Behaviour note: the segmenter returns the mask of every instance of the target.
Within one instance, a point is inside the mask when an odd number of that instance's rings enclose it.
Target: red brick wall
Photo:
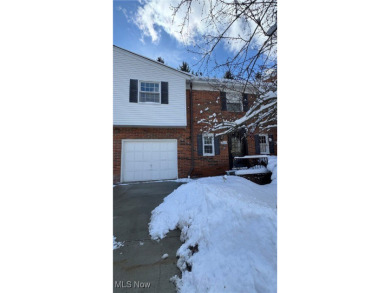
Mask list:
[[[197,122],[202,119],[211,120],[209,116],[216,112],[216,117],[220,122],[221,118],[221,104],[219,98],[219,92],[203,91],[199,91],[193,90],[193,105],[194,127],[194,135],[196,136],[208,130],[207,124]],[[196,138],[195,140],[195,166],[193,174],[196,176],[209,176],[225,174],[225,170],[229,170],[229,164],[228,145],[220,144],[220,154],[213,156],[202,156],[198,155],[198,148]],[[187,95],[189,95],[189,91],[187,91]],[[225,139],[221,139],[222,142]]]
[[[194,135],[194,169],[192,175],[199,177],[220,175],[224,174],[229,168],[228,140],[226,135],[221,137],[221,142],[226,142],[226,144],[221,143],[220,148],[220,154],[213,156],[199,156],[197,149],[197,135],[207,130],[207,124],[197,122],[202,119],[208,120],[215,119],[208,117],[215,113],[216,118],[219,122],[223,119],[237,118],[241,117],[244,113],[238,113],[221,111],[221,104],[219,98],[219,92],[201,91],[193,90],[193,96]],[[114,183],[120,182],[121,155],[121,149],[122,139],[178,139],[178,172],[179,178],[186,178],[191,167],[190,115],[189,108],[190,104],[189,99],[189,90],[187,90],[187,128],[151,128],[129,127],[114,127],[113,140],[113,167]],[[248,152],[251,156],[255,154],[255,145],[253,136],[248,136]],[[277,141],[276,128],[270,131],[274,136],[274,141]],[[254,97],[249,97],[249,106],[253,101]]]
[[[195,136],[207,130],[209,127],[207,123],[200,122],[203,118],[206,122],[212,120],[211,116],[215,114],[216,119],[220,122],[224,119],[226,120],[237,119],[243,116],[245,112],[235,112],[221,111],[221,103],[219,97],[219,92],[203,91],[199,91],[193,90],[193,96],[194,134]],[[195,142],[196,153],[195,156],[195,166],[194,175],[205,176],[209,176],[225,174],[225,171],[229,169],[228,139],[226,135],[220,137],[221,142],[226,142],[226,144],[220,144],[220,154],[212,157],[199,156],[197,153],[196,139]],[[255,155],[255,144],[253,135],[249,135],[247,138],[248,150],[248,155]],[[269,131],[264,133],[273,134],[275,143],[277,138],[276,128],[274,128]],[[255,100],[255,96],[249,96],[248,98],[249,108]],[[187,91],[187,96],[189,95],[189,91]],[[259,133],[257,130],[253,133]],[[276,151],[276,142],[275,144],[275,153]]]
[[[273,136],[274,145],[275,155],[277,155],[277,127],[273,127],[275,128],[271,128],[268,132],[265,133],[272,134]]]
[[[190,135],[189,128],[141,128],[119,127],[114,127],[113,158],[114,156],[113,169],[114,181],[115,183],[120,181],[121,153],[122,139],[177,139],[178,143],[177,150],[178,148],[178,172],[179,178],[187,177],[187,174],[190,168],[191,159],[190,150]]]

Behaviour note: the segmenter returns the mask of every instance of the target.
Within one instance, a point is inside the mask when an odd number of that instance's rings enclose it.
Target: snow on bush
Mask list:
[[[180,292],[276,292],[276,269],[277,265],[276,250],[276,184],[258,185],[240,177],[234,176],[221,176],[198,179],[181,186],[165,198],[163,203],[153,210],[149,230],[152,239],[157,240],[164,238],[169,231],[178,227],[181,231],[181,239],[183,243],[177,252],[179,259],[177,264],[182,272],[182,279],[175,275],[172,279]]]
[[[256,165],[258,166],[256,166],[246,169],[239,170],[235,171],[235,175],[255,174],[268,173],[269,171],[266,167],[260,166]]]
[[[277,156],[268,156],[268,160],[267,169],[271,171],[272,172],[271,181],[272,179],[272,184],[276,184],[277,182]]]
[[[117,243],[116,238],[117,237],[113,236],[113,250],[117,249],[125,245],[123,243],[125,242],[118,242]]]

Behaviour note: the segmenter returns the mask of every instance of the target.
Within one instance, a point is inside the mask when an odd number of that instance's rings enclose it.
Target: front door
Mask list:
[[[229,166],[231,170],[233,166],[233,161],[234,157],[241,157],[247,155],[247,143],[246,138],[238,133],[237,133],[230,135],[228,140],[229,152]]]

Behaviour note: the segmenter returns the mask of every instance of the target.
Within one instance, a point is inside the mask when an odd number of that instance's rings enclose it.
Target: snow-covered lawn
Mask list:
[[[270,157],[268,167],[273,173],[273,180],[271,184],[261,186],[237,176],[221,176],[198,179],[181,186],[165,198],[163,203],[153,210],[149,230],[152,239],[156,240],[164,238],[167,233],[177,227],[181,230],[181,239],[184,243],[177,252],[179,259],[177,264],[182,272],[182,279],[176,276],[173,278],[180,292],[271,292],[276,293],[276,274],[277,268],[276,233],[277,229],[276,214],[276,157]]]

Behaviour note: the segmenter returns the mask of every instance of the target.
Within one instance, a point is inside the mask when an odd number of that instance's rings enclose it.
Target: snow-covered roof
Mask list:
[[[244,81],[228,79],[220,78],[212,78],[201,76],[196,76],[190,73],[185,72],[178,69],[174,68],[152,59],[144,56],[122,48],[115,45],[112,46],[134,56],[138,57],[168,69],[173,70],[178,73],[185,75],[188,83],[192,82],[196,84],[202,84],[216,87],[229,88],[234,90],[235,88],[241,90],[245,86],[249,93],[256,89],[252,89],[250,84],[248,84]]]
[[[192,76],[191,80],[194,82],[204,83],[213,84],[220,84],[241,85],[242,83],[242,82],[235,80],[230,79],[218,78],[201,77],[192,75]]]
[[[192,77],[193,75],[189,73],[185,72],[182,71],[169,66],[157,61],[139,54],[133,52],[122,48],[115,45],[112,45],[116,48],[120,49],[124,51],[140,58],[142,58],[149,61],[164,67],[175,71],[185,75],[188,77]]]
[[[225,89],[228,91],[237,91],[242,92],[245,88],[245,92],[250,93],[254,93],[257,91],[256,90],[251,83],[247,83],[244,81],[228,79],[221,78],[217,78],[201,77],[192,75],[191,80],[190,78],[187,82],[191,82],[196,85],[205,86],[207,86],[211,88],[215,88],[219,90],[221,89]]]

